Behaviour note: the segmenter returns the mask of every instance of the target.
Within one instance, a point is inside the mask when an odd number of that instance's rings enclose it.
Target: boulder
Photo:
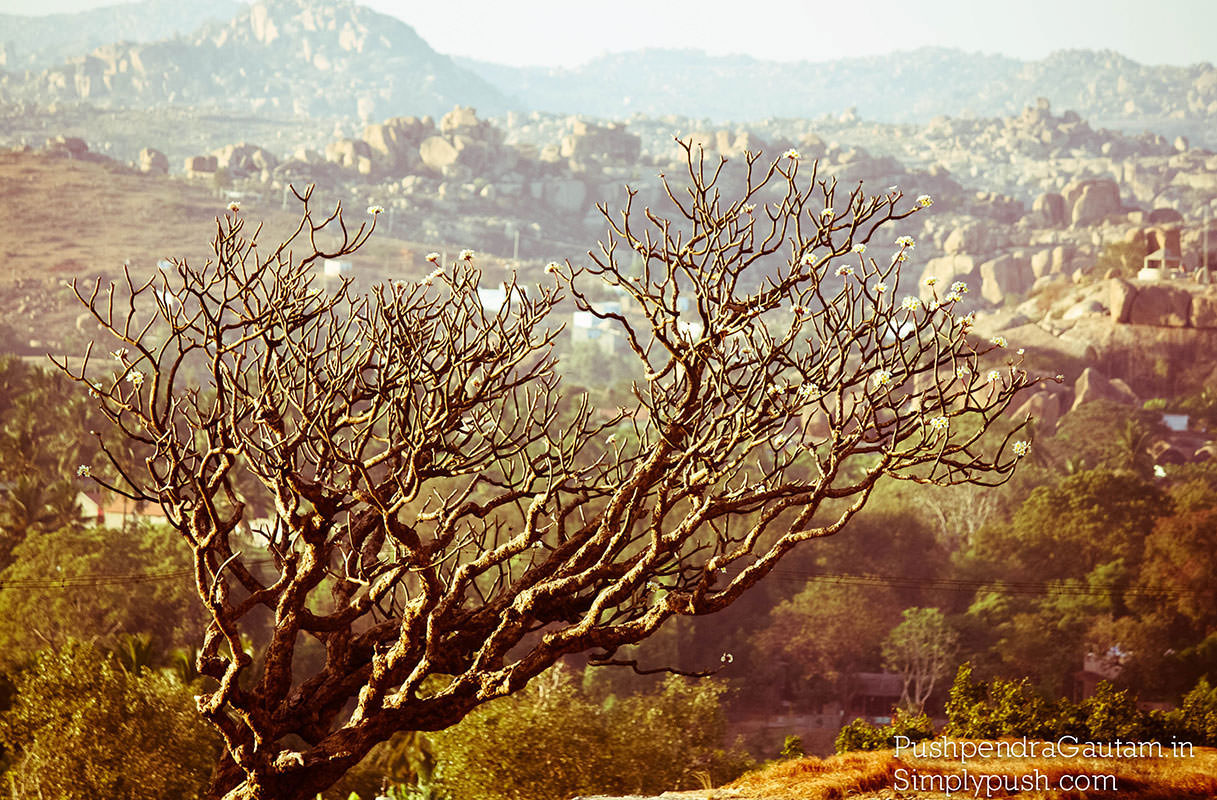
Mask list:
[[[1092,179],[1070,185],[1078,187],[1075,193],[1070,193],[1070,187],[1066,187],[1065,198],[1068,203],[1069,196],[1077,196],[1071,206],[1071,219],[1074,226],[1086,226],[1101,222],[1104,218],[1121,210],[1120,194],[1118,184],[1109,179]]]
[[[440,124],[440,131],[445,134],[450,134],[469,129],[476,129],[481,125],[476,115],[476,111],[473,107],[457,106],[453,110],[442,116]]]
[[[1043,435],[1051,434],[1055,429],[1062,415],[1062,400],[1061,393],[1047,390],[1040,390],[1028,398],[1013,414],[1013,419],[1020,420],[1030,417],[1034,418],[1036,425],[1036,432]]]
[[[382,171],[394,175],[404,174],[419,162],[419,146],[423,139],[434,132],[433,126],[426,126],[415,117],[396,117],[381,123],[367,125],[364,130],[362,139],[367,142],[371,151],[373,160]]]
[[[1217,328],[1217,294],[1213,294],[1211,289],[1203,294],[1193,295],[1191,299],[1190,316],[1191,327],[1208,329]]]
[[[624,124],[596,125],[578,119],[573,125],[573,132],[562,140],[560,154],[577,162],[595,159],[607,162],[632,165],[639,159],[641,152],[641,137],[627,132]],[[717,137],[713,137],[708,133],[702,133],[700,142],[695,134],[695,146],[700,143],[707,151],[717,147]]]
[[[995,305],[1001,305],[1010,294],[1024,294],[1029,290],[1034,280],[1029,264],[1026,260],[1013,258],[1014,256],[1007,254],[981,264],[979,271],[982,280],[981,293],[984,298]]]
[[[265,170],[273,170],[279,163],[278,158],[271,152],[257,145],[242,142],[238,144],[228,145],[213,152],[216,158],[218,168],[226,169],[237,177],[258,174]]]
[[[1047,227],[1063,227],[1068,221],[1064,197],[1057,193],[1045,193],[1038,196],[1033,203],[1032,211],[1038,226]]]
[[[978,223],[968,223],[954,229],[947,237],[943,244],[943,251],[948,254],[975,253],[984,252],[984,230]]]
[[[1128,318],[1128,323],[1164,327],[1188,327],[1191,304],[1191,294],[1185,290],[1161,285],[1144,285],[1139,286],[1132,300]]]
[[[1052,251],[1049,247],[1036,252],[1031,256],[1030,263],[1030,267],[1035,278],[1039,278],[1049,273],[1052,259]]]
[[[1156,208],[1149,212],[1148,222],[1151,224],[1160,224],[1181,223],[1184,219],[1182,214],[1176,210],[1171,208]]]
[[[422,141],[419,148],[419,155],[424,165],[433,171],[438,172],[456,163],[459,155],[455,146],[445,138],[441,136],[431,136]]]
[[[169,162],[167,156],[161,151],[151,148],[143,148],[139,154],[139,167],[144,173],[167,174],[169,170]]]
[[[1138,399],[1125,383],[1119,380],[1113,381],[1109,379],[1097,370],[1091,367],[1086,367],[1076,381],[1074,387],[1074,401],[1070,410],[1075,410],[1085,404],[1097,400],[1103,399],[1130,405],[1138,405]]]
[[[71,137],[62,135],[58,135],[47,140],[46,145],[46,150],[61,151],[65,151],[71,158],[79,158],[88,152],[88,146],[84,139],[77,137]]]
[[[361,158],[371,159],[371,149],[368,143],[361,139],[344,138],[328,143],[325,149],[326,160],[346,168],[357,169]]]
[[[1137,293],[1136,287],[1126,281],[1115,279],[1110,282],[1110,290],[1108,302],[1108,306],[1112,320],[1118,323],[1129,323],[1133,301]]]
[[[214,173],[217,169],[217,160],[215,156],[193,156],[185,159],[184,168],[188,175],[198,173]]]

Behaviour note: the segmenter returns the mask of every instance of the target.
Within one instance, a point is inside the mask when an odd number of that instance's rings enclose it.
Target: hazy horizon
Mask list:
[[[824,2],[768,0],[746,6],[717,2],[620,0],[609,14],[555,0],[535,0],[514,4],[470,2],[440,6],[389,0],[366,0],[362,4],[410,24],[435,50],[448,55],[518,66],[576,67],[604,54],[649,48],[700,49],[714,55],[746,55],[772,61],[819,61],[859,56],[870,56],[937,46],[1035,61],[1061,49],[1113,50],[1146,65],[1187,65],[1217,62],[1217,44],[1208,33],[1217,26],[1217,4],[1201,0],[1176,0],[1157,4],[1152,10],[1135,0],[1083,0],[1066,4],[1045,0],[990,6],[969,0],[872,0],[861,10]],[[37,16],[119,4],[102,0],[0,0],[0,13]],[[740,34],[749,23],[755,30]]]

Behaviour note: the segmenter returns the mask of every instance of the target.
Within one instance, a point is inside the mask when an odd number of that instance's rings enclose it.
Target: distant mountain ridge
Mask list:
[[[1143,65],[1112,51],[1062,50],[1036,62],[938,47],[821,62],[783,62],[743,56],[712,56],[700,51],[655,49],[609,54],[574,68],[519,68],[443,55],[433,50],[407,23],[345,0],[264,0],[249,7],[230,0],[183,11],[174,0],[147,0],[79,14],[42,18],[4,17],[6,71],[0,74],[0,103],[86,102],[104,108],[195,107],[375,121],[394,116],[438,116],[458,104],[475,106],[484,117],[516,108],[623,120],[633,114],[744,122],[772,118],[813,118],[855,109],[858,118],[893,123],[924,123],[937,116],[1001,117],[1016,114],[1041,96],[1102,126],[1207,137],[1217,113],[1217,68],[1207,63],[1184,67]],[[70,59],[27,73],[21,62],[35,63],[79,46]],[[228,21],[206,23],[184,34],[182,26],[236,10]],[[106,34],[115,41],[93,47]]]
[[[0,69],[12,71],[41,70],[85,54],[98,47],[120,41],[149,42],[191,33],[207,22],[233,18],[246,4],[237,0],[211,0],[206,3],[184,3],[179,0],[144,0],[82,11],[35,16],[0,14]]]
[[[1016,113],[1040,97],[1104,123],[1152,118],[1180,119],[1217,117],[1217,68],[1208,63],[1185,67],[1143,65],[1112,51],[1062,50],[1036,62],[943,48],[923,48],[911,51],[822,62],[777,62],[742,56],[712,56],[699,51],[651,49],[605,55],[574,69],[518,68],[460,58],[456,61],[533,109],[622,119],[636,112],[655,117],[666,114],[740,121],[777,117],[811,118],[855,108],[861,118],[897,123],[923,123],[938,115],[999,117]]]
[[[340,116],[376,120],[399,115],[440,115],[460,102],[490,113],[506,111],[510,104],[499,90],[432,49],[407,23],[344,0],[266,0],[247,7],[227,22],[207,24],[186,36],[146,43],[121,42],[102,46],[85,55],[29,76],[9,73],[0,78],[0,102],[86,101],[101,107],[153,107],[169,104],[321,117]]]

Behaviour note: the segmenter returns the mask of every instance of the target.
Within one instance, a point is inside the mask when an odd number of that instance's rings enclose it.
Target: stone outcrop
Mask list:
[[[1191,294],[1184,289],[1161,285],[1138,285],[1132,298],[1128,312],[1128,323],[1138,325],[1148,325],[1164,327],[1188,327],[1191,304]]]
[[[1105,218],[1121,211],[1120,193],[1118,184],[1112,179],[1090,179],[1072,183],[1066,186],[1062,194],[1065,204],[1071,208],[1070,217],[1073,226],[1088,226],[1100,222]]]
[[[167,156],[161,151],[151,148],[145,148],[139,152],[138,162],[140,170],[146,173],[160,174],[163,175],[168,173],[169,169],[169,162]]]
[[[1087,403],[1102,399],[1130,405],[1138,405],[1139,401],[1136,395],[1125,382],[1119,379],[1109,379],[1097,370],[1091,367],[1086,367],[1075,382],[1074,389],[1074,401],[1070,410],[1074,410]]]

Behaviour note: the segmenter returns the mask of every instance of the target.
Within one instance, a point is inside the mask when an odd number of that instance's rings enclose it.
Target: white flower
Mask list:
[[[552,261],[546,265],[544,272],[551,274],[557,274],[559,270],[559,263]]]
[[[960,319],[960,323],[964,328],[970,327],[974,323],[975,319],[975,312],[970,312]]]
[[[803,266],[811,266],[814,261],[814,255],[810,252],[806,252],[801,258],[799,263]]]
[[[969,289],[968,285],[962,281],[956,281],[951,284],[950,290],[951,292],[959,295],[963,295],[968,293]]]
[[[864,242],[853,245],[852,252],[856,254],[862,254],[866,252],[867,246]]]
[[[932,429],[936,431],[943,431],[947,430],[949,422],[945,416],[938,416],[930,420],[929,424]]]
[[[784,152],[783,157],[792,160],[797,160],[801,158],[801,156],[798,150],[791,148]]]
[[[998,369],[993,369],[988,372],[986,378],[987,382],[994,383],[1000,381],[1001,377],[1001,373]]]
[[[970,367],[964,366],[958,366],[955,371],[956,377],[960,379],[966,379],[971,373]]]
[[[137,370],[132,370],[126,377],[127,381],[131,383],[137,389],[141,386],[145,379],[145,377],[143,373]]]
[[[730,653],[724,653],[720,658],[720,662],[724,664],[729,664],[733,662],[733,655]]]
[[[854,270],[853,267],[846,265],[842,265],[837,268],[836,273],[837,276],[849,276],[854,274]]]
[[[903,300],[901,305],[905,310],[912,311],[918,309],[921,305],[919,298],[912,296],[906,296]]]
[[[227,207],[230,212],[234,213],[238,213],[240,209],[240,203],[235,201],[229,203]]]
[[[440,254],[435,252],[431,252],[426,256],[426,260],[430,262],[435,263],[440,260]]]
[[[92,383],[88,392],[91,398],[96,398],[100,397],[100,393],[103,388],[101,382]]]
[[[87,465],[82,465],[77,466],[76,472],[77,476],[85,478],[91,477],[91,467]]]
[[[999,348],[1003,348],[1007,347],[1008,342],[1004,336],[999,335],[995,335],[989,340],[992,344]]]
[[[933,202],[932,198],[928,195],[920,195],[916,200],[917,206],[924,208],[931,206]]]
[[[909,259],[907,254],[903,249],[893,255],[892,264],[901,263],[905,262]]]
[[[755,209],[755,204],[749,204],[741,205],[741,213],[748,214],[752,214]]]
[[[833,207],[829,206],[823,209],[819,215],[823,218],[830,218],[834,216],[834,212]]]
[[[958,293],[950,292],[944,296],[943,300],[943,304],[957,302],[963,299]]]
[[[379,205],[372,205],[367,208],[367,214],[375,216],[380,214],[385,211],[384,207]]]
[[[807,311],[806,307],[798,304],[792,306],[792,313],[796,316],[803,316]]]
[[[119,348],[114,351],[112,351],[110,355],[116,360],[121,361],[119,362],[125,361],[127,354],[128,356],[128,351],[126,347],[122,348]]]
[[[616,438],[615,434],[610,434],[606,440],[606,444],[611,446],[616,442]]]
[[[912,248],[916,246],[913,237],[906,235],[896,238],[895,244],[900,247]]]
[[[460,259],[470,261],[473,259],[475,254],[473,250],[469,249],[465,249],[460,252]]]
[[[1030,443],[1023,440],[1013,442],[1012,449],[1015,455],[1020,458],[1026,455],[1030,449]]]
[[[889,289],[886,283],[881,281],[874,286],[874,291],[879,294],[885,293]]]
[[[880,370],[873,374],[873,382],[879,386],[886,386],[890,384],[892,379],[892,372],[885,370]]]
[[[926,286],[931,287],[935,286],[938,282],[938,278],[934,276],[928,276],[924,282]]]

